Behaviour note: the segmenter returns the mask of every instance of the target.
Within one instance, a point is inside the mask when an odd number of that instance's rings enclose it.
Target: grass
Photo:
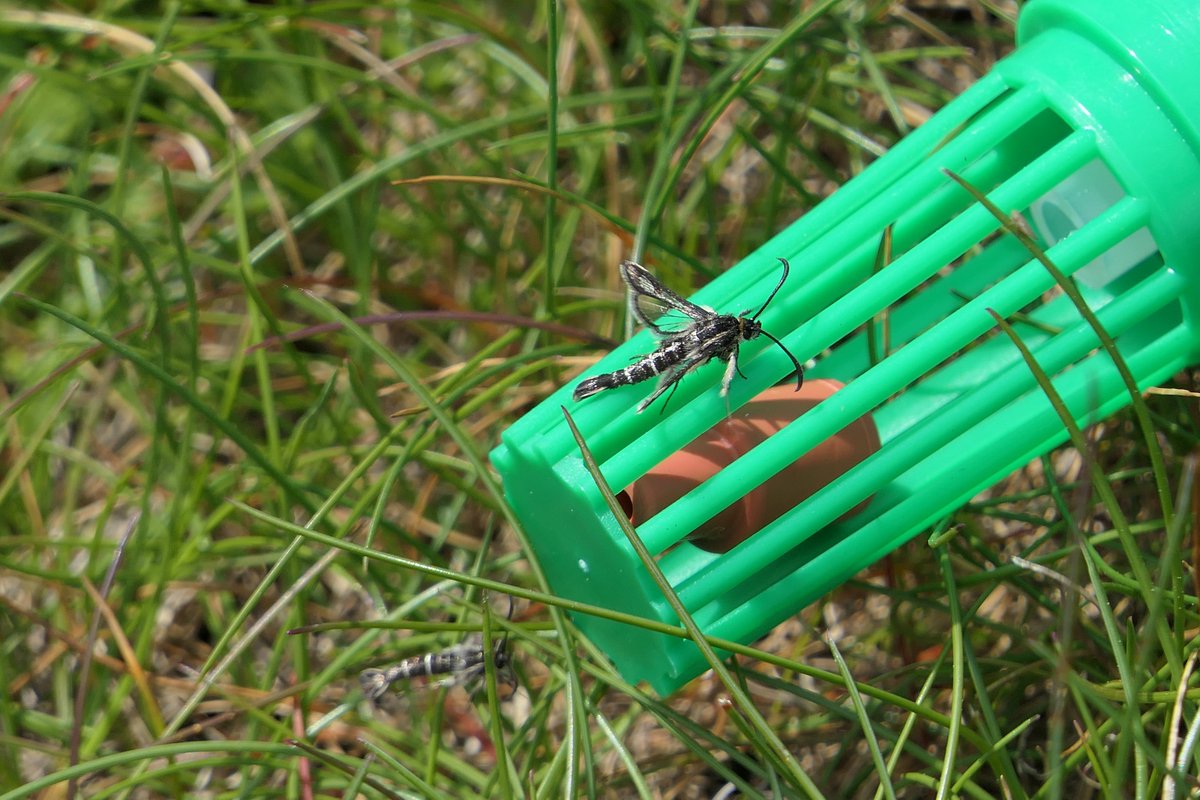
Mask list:
[[[1012,9],[1000,2],[815,2],[802,13],[781,4],[682,3],[386,4],[58,4],[51,15],[0,7],[0,465],[0,797],[556,797],[1178,797],[1197,789],[1191,454],[1200,426],[1192,397],[1160,394],[1076,436],[797,617],[721,669],[664,700],[624,681],[576,630],[530,560],[486,455],[504,428],[626,335],[616,263],[636,251],[673,287],[699,286],[819,202],[951,98],[1012,46]],[[448,647],[475,632],[509,641],[520,685],[513,693],[491,672],[478,692],[417,685],[372,708],[357,685],[361,669]]]

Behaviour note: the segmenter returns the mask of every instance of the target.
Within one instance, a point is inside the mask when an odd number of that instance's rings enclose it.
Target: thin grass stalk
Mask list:
[[[847,688],[848,694],[866,743],[879,780],[877,794],[881,792],[887,800],[896,800],[896,793],[890,778],[890,772],[885,762],[870,718],[850,669],[832,637],[828,636],[826,640]]]

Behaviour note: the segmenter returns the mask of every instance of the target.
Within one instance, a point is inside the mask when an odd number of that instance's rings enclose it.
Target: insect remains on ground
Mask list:
[[[781,341],[763,329],[758,319],[786,281],[791,267],[786,259],[779,258],[784,270],[780,281],[757,312],[748,316],[748,310],[738,315],[723,314],[687,301],[665,286],[639,264],[628,260],[621,263],[620,272],[630,291],[630,310],[637,321],[652,330],[661,340],[657,349],[624,368],[585,379],[575,389],[573,397],[578,401],[605,390],[641,382],[658,375],[658,386],[637,408],[638,414],[669,389],[673,391],[684,376],[715,358],[727,363],[721,386],[721,396],[727,396],[735,373],[741,375],[737,360],[739,344],[764,335],[779,346],[794,364],[798,391],[803,381],[803,367]],[[660,326],[642,304],[664,311],[675,310],[689,318],[686,327],[672,331]]]
[[[447,649],[409,658],[384,669],[366,669],[360,675],[360,683],[366,696],[373,701],[384,695],[390,686],[398,681],[424,676],[447,676],[438,685],[468,685],[479,682],[486,673],[487,656],[481,634],[473,634],[464,641]],[[512,683],[511,659],[509,654],[507,636],[494,641],[491,656],[491,662],[497,674],[506,682]]]

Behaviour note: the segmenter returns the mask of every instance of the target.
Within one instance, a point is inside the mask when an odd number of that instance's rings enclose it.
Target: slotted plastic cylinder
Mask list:
[[[1067,432],[1014,345],[999,331],[987,308],[1009,318],[1080,424],[1089,424],[1130,403],[1129,395],[1095,334],[1044,268],[943,170],[961,175],[1003,210],[1023,213],[1058,267],[1075,281],[1143,389],[1200,360],[1200,5],[1193,0],[1031,0],[1018,19],[1018,48],[985,77],[822,204],[696,294],[692,300],[730,314],[759,306],[778,278],[778,256],[790,259],[793,274],[760,320],[801,360],[816,359],[806,378],[835,378],[846,386],[653,517],[637,521],[637,531],[691,614],[707,634],[747,643],[880,558],[1028,460],[1067,440]],[[673,623],[675,617],[599,496],[559,408],[568,407],[614,491],[626,487],[764,389],[785,379],[792,366],[778,349],[764,338],[741,345],[741,371],[727,401],[719,395],[722,366],[715,363],[684,379],[665,411],[634,412],[654,382],[614,389],[575,403],[570,382],[507,431],[491,458],[556,592],[567,597]],[[874,421],[881,447],[727,553],[708,553],[685,541],[689,533],[863,415]],[[580,614],[575,621],[630,680],[647,680],[660,694],[672,691],[705,667],[692,643]],[[589,374],[617,369],[657,345],[644,331],[603,359]],[[892,228],[892,260],[877,269],[881,238]],[[834,522],[868,498],[864,511]],[[875,325],[873,354],[866,331]]]

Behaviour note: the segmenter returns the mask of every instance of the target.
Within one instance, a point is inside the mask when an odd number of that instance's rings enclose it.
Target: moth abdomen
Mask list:
[[[484,675],[488,656],[482,647],[482,637],[473,637],[467,641],[441,651],[432,652],[406,659],[386,669],[367,669],[360,674],[360,683],[365,695],[373,701],[385,694],[390,686],[399,681],[417,677],[446,675],[450,684],[475,681]],[[506,638],[495,641],[491,656],[492,665],[498,670],[507,671],[510,661]]]
[[[683,361],[687,357],[689,350],[688,337],[680,337],[665,343],[658,349],[642,357],[637,361],[624,368],[585,379],[576,386],[573,396],[577,401],[608,389],[642,382],[659,375]]]

